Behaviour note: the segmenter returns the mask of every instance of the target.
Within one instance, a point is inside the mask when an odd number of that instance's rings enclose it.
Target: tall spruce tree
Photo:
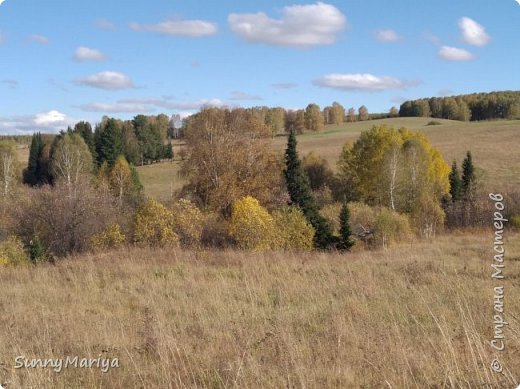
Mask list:
[[[82,121],[75,124],[73,132],[79,134],[83,138],[89,149],[94,159],[96,159],[96,154],[95,156],[96,151],[94,135],[92,128],[89,122]]]
[[[111,168],[115,163],[119,155],[123,154],[123,147],[122,130],[117,120],[110,118],[97,127],[94,135],[96,154],[98,166],[100,166],[106,160]]]
[[[42,138],[41,133],[35,133],[32,138],[30,148],[28,163],[27,167],[24,171],[24,183],[34,186],[41,183],[41,159],[43,150],[45,145]]]
[[[352,238],[352,234],[350,226],[350,213],[346,201],[344,201],[343,205],[340,212],[340,240],[338,245],[338,249],[346,251],[350,251],[354,244],[354,242]]]
[[[321,249],[329,249],[334,245],[335,241],[331,231],[331,228],[326,219],[319,214],[319,210],[311,191],[309,180],[303,169],[298,155],[295,131],[291,130],[289,135],[287,147],[285,154],[286,167],[284,173],[290,198],[292,204],[297,205],[303,212],[306,218],[313,227],[315,231],[314,242],[315,247]]]
[[[468,150],[466,157],[463,162],[462,167],[462,175],[461,190],[463,197],[467,200],[473,200],[476,183],[475,169],[473,164],[471,152]]]
[[[453,202],[460,200],[462,195],[462,183],[459,170],[456,161],[453,161],[451,171],[449,175],[450,191],[451,198]]]

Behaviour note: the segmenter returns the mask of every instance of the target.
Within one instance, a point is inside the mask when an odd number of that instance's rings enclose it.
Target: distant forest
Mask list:
[[[404,117],[429,117],[456,120],[465,121],[473,121],[499,119],[520,119],[520,91],[500,91],[502,92],[478,93],[446,97],[436,97],[405,101],[400,107],[399,116]]]

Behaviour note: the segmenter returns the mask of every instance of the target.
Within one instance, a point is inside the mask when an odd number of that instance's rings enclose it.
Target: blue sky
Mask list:
[[[323,107],[337,100],[347,108],[366,105],[370,112],[385,112],[405,99],[485,91],[520,89],[519,64],[520,5],[513,0],[483,1],[411,1],[369,0],[312,2],[302,1],[183,1],[151,0],[147,2],[107,0],[41,1],[0,0],[0,134],[58,130],[80,120],[99,121],[103,115],[130,118],[138,114],[187,114],[195,111],[203,104],[247,107],[260,105],[303,108],[312,101]]]

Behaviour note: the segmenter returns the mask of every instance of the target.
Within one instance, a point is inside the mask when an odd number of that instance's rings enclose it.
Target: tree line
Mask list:
[[[400,107],[399,112],[399,116],[404,117],[429,117],[456,120],[465,121],[472,121],[502,119],[520,119],[520,92],[514,91],[500,91],[502,92],[478,93],[446,97],[436,97],[405,101]]]
[[[296,126],[290,127],[285,155],[275,152],[270,145],[272,130],[256,110],[204,108],[185,122],[185,154],[181,171],[187,183],[170,201],[162,203],[144,196],[135,165],[156,162],[168,143],[168,129],[157,124],[157,117],[137,117],[127,122],[106,118],[93,131],[88,123],[82,122],[54,137],[37,134],[32,137],[29,160],[24,172],[18,162],[16,146],[12,140],[0,140],[0,261],[25,252],[34,262],[89,250],[108,250],[126,245],[199,248],[233,247],[250,250],[350,250],[354,247],[386,247],[394,242],[410,240],[413,236],[430,238],[446,227],[482,226],[485,215],[478,188],[478,171],[469,152],[464,159],[461,172],[455,160],[451,167],[423,133],[377,125],[363,132],[355,142],[345,144],[333,170],[317,152],[299,156]],[[520,212],[510,205],[511,217]]]

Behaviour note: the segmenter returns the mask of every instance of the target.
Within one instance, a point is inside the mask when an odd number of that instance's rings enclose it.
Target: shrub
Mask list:
[[[429,121],[427,124],[427,126],[438,125],[442,125],[442,123],[438,121],[432,120],[433,121]]]
[[[6,240],[0,243],[0,265],[21,265],[29,263],[29,257],[25,251],[24,246],[22,242],[18,237],[14,236],[9,236]]]
[[[102,231],[111,220],[116,217],[116,209],[112,206],[113,198],[107,200],[106,196],[90,187],[88,183],[79,182],[76,186],[76,191],[71,192],[66,185],[58,184],[53,187],[46,186],[38,189],[30,189],[26,196],[12,204],[12,219],[17,221],[12,228],[14,234],[20,237],[25,244],[29,245],[31,240],[37,237],[42,245],[50,256],[64,256],[68,254],[81,252],[90,249],[90,236]]]
[[[179,237],[183,246],[196,246],[200,244],[202,234],[204,226],[204,216],[197,206],[190,201],[185,199],[181,199],[175,203],[172,208],[175,226],[175,231]]]
[[[274,221],[272,217],[265,208],[261,206],[257,199],[249,196],[237,200],[233,206],[231,220],[229,228],[230,234],[235,240],[238,246],[243,249],[257,251],[266,250],[270,249],[273,244],[273,236],[275,229]]]
[[[229,232],[229,224],[221,214],[211,213],[206,216],[201,236],[201,242],[203,246],[213,248],[228,248],[233,246],[233,240]]]
[[[387,208],[382,208],[377,215],[374,226],[374,244],[386,248],[395,242],[406,241],[411,238],[412,234],[408,217],[406,215],[395,212]]]
[[[154,200],[149,200],[142,205],[137,210],[134,222],[134,242],[139,245],[144,246],[177,246],[179,242],[179,238],[174,231],[174,221],[173,212],[160,203]]]
[[[102,233],[93,235],[90,240],[91,244],[94,249],[113,249],[118,248],[126,242],[126,237],[122,231],[119,224],[112,224],[106,228]]]
[[[273,218],[275,226],[274,241],[272,247],[287,250],[300,250],[309,251],[313,249],[314,229],[308,222],[303,213],[299,208],[293,207],[286,207],[273,212]]]
[[[411,221],[416,232],[421,236],[425,238],[430,238],[434,236],[438,230],[444,226],[445,214],[438,202],[428,197],[423,197],[418,202],[411,215]]]
[[[48,258],[45,248],[42,243],[40,239],[36,236],[29,242],[29,255],[32,262],[35,263],[46,261]]]

